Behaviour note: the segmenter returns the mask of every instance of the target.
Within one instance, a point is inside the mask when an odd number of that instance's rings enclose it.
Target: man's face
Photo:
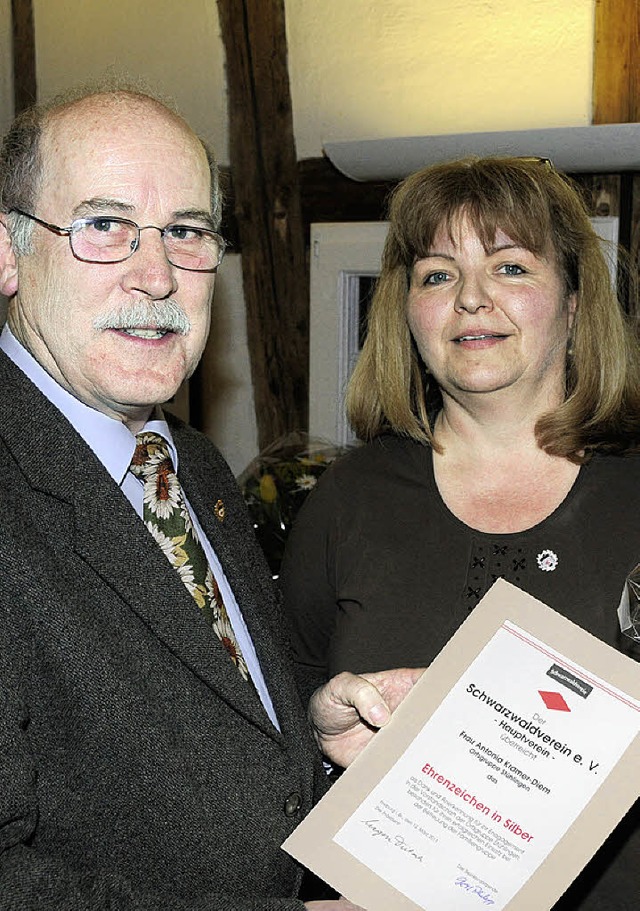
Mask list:
[[[18,289],[10,309],[10,325],[15,334],[54,378],[84,403],[135,428],[148,417],[151,406],[169,399],[197,365],[207,337],[214,275],[181,270],[168,263],[159,231],[142,231],[139,248],[127,261],[113,264],[90,264],[74,258],[67,238],[34,224],[33,252],[19,260]],[[83,101],[59,115],[47,128],[42,140],[43,182],[33,214],[46,221],[66,228],[76,218],[95,215],[125,217],[140,224],[162,227],[177,222],[210,228],[210,174],[205,152],[193,134],[169,114],[150,104],[129,99],[117,105],[101,96]],[[100,328],[99,321],[112,312],[128,312],[142,304],[144,310],[154,302],[169,302],[182,310],[191,327],[185,334],[163,330],[156,317],[145,318],[146,326],[126,329]]]

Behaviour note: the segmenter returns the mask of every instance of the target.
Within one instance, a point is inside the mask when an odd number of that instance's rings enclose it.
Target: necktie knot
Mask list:
[[[164,438],[158,434],[150,432],[141,432],[136,435],[136,446],[131,464],[131,469],[136,475],[141,476],[149,469],[149,466],[159,464],[166,460],[173,467],[168,444]]]
[[[161,435],[149,432],[143,432],[136,435],[137,444],[131,463],[131,471],[144,482],[144,507],[154,518],[169,519],[175,511],[181,509],[181,494],[180,487],[171,457],[168,444]]]

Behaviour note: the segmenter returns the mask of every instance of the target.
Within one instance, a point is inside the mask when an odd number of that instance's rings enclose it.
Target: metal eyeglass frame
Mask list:
[[[163,228],[153,225],[140,226],[132,220],[116,216],[91,216],[75,219],[69,227],[61,227],[45,221],[32,214],[18,208],[12,208],[10,211],[32,220],[43,227],[60,236],[68,236],[71,251],[74,257],[82,262],[101,265],[108,265],[126,261],[139,249],[141,231],[152,228],[158,230],[164,239],[166,230],[173,228],[183,228],[202,232],[214,238],[219,245],[220,251],[219,259],[215,267],[207,269],[196,269],[174,263],[169,257],[165,247],[165,254],[169,263],[180,270],[204,273],[213,273],[217,271],[223,259],[227,244],[223,237],[210,229],[194,225],[189,225],[178,223],[170,223]],[[73,245],[73,237],[82,227],[103,220],[129,225],[137,230],[137,236],[131,247],[130,251],[126,256],[111,260],[93,260],[78,255]]]

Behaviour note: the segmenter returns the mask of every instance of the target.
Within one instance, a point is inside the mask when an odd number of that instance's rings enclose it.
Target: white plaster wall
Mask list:
[[[319,156],[323,141],[585,124],[590,123],[593,44],[594,0],[365,0],[285,0],[295,129],[298,158]]]
[[[202,362],[203,394],[206,410],[206,425],[209,434],[221,451],[237,477],[258,453],[258,445],[243,293],[241,255],[226,254],[216,278],[210,335]]]
[[[220,161],[228,162],[227,113],[223,50],[219,30],[217,4],[211,0],[34,0],[38,91],[42,100],[81,82],[98,78],[110,72],[144,78],[150,88],[172,98],[194,129],[212,144]]]

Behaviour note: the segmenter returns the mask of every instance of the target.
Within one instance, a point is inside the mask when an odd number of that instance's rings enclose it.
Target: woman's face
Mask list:
[[[407,315],[409,326],[423,361],[441,388],[445,401],[447,396],[473,401],[476,396],[508,390],[524,394],[523,402],[545,401],[549,406],[562,400],[564,394],[566,346],[575,308],[575,296],[566,297],[563,278],[553,255],[539,256],[519,246],[504,231],[498,230],[491,248],[486,252],[476,230],[462,214],[453,226],[452,238],[444,227],[438,231],[428,255],[416,261],[412,271],[407,303]]]

